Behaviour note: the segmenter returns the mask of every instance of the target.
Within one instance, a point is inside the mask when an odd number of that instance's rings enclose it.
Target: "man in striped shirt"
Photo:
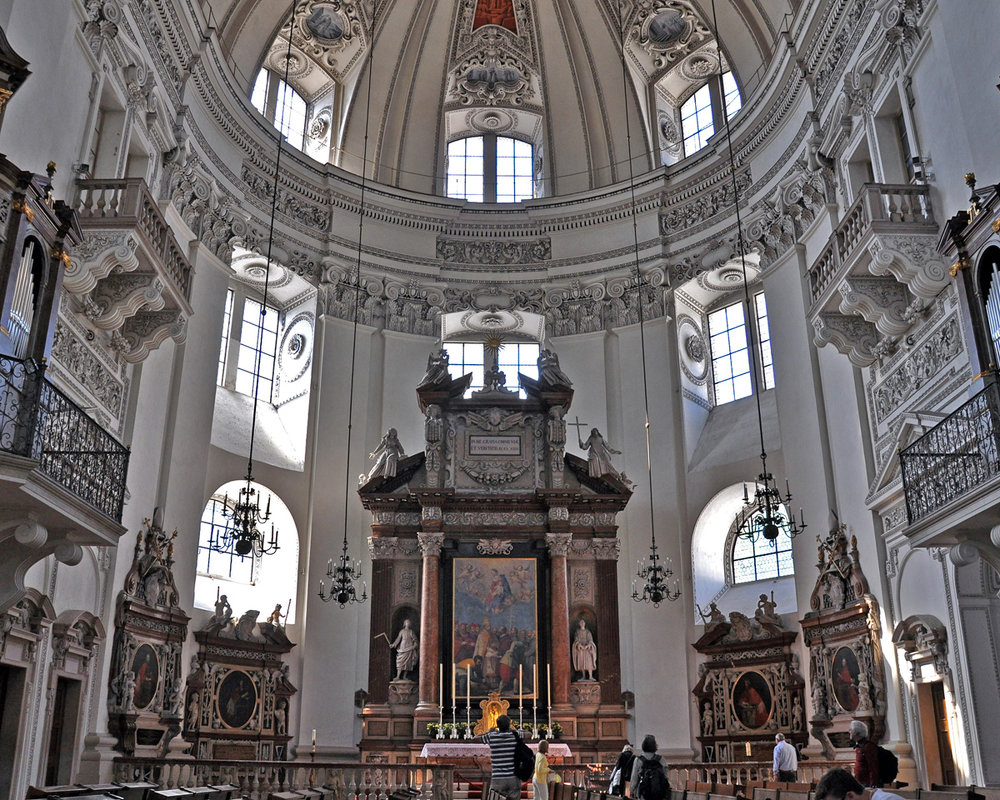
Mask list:
[[[508,798],[512,800],[519,800],[521,792],[521,781],[514,775],[514,756],[517,734],[511,730],[510,718],[506,715],[502,715],[497,718],[497,728],[482,735],[482,741],[490,746],[492,771],[491,776],[491,788]]]

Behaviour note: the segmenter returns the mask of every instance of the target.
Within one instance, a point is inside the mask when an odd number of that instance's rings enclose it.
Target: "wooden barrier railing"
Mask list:
[[[396,793],[415,790],[414,800],[451,800],[453,793],[454,771],[450,765],[411,764],[360,764],[356,763],[255,761],[119,758],[114,761],[113,780],[117,782],[152,782],[165,789],[185,789],[209,785],[231,784],[239,787],[239,795],[250,800],[266,800],[273,793],[298,791],[320,787],[331,789],[336,800],[383,800]]]

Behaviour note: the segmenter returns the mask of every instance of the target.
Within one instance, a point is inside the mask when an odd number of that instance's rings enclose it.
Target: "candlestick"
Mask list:
[[[439,682],[438,686],[439,698],[439,724],[438,733],[436,738],[441,739],[445,738],[443,726],[443,662],[439,662]]]
[[[539,694],[537,684],[537,664],[533,664],[532,683],[532,689],[534,696],[532,714],[532,738],[537,738],[537,708],[539,700]]]
[[[519,664],[518,667],[518,675],[519,697],[519,709],[523,706],[523,665]]]
[[[311,742],[313,747],[315,747],[317,739],[317,733],[316,729],[312,729],[312,733]]]
[[[452,690],[453,708],[457,704],[456,695],[456,686],[457,670],[457,666],[453,662],[452,681]]]
[[[467,668],[467,710],[471,708],[471,663]]]
[[[547,675],[547,703],[550,709],[552,704],[551,687],[551,665],[550,663],[546,665]]]

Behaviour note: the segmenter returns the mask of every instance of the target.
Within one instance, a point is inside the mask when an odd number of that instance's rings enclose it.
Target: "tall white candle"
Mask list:
[[[456,685],[457,669],[457,665],[453,664],[452,684],[452,688],[451,695],[452,695],[453,707],[457,704],[456,695]]]
[[[521,708],[523,704],[523,665],[519,664],[518,680],[519,694],[519,708]]]
[[[439,692],[439,705],[443,705],[443,696],[443,662],[439,662],[439,684],[438,688]]]
[[[547,701],[550,708],[552,703],[551,688],[551,664],[547,664]]]
[[[467,710],[471,708],[471,663],[467,668]]]
[[[312,745],[314,746],[316,745],[317,737],[317,733],[316,729],[312,729]]]

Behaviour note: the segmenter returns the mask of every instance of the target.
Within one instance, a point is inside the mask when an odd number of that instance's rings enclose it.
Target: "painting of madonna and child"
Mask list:
[[[497,691],[515,707],[522,690],[525,701],[535,696],[535,676],[537,633],[537,603],[536,560],[528,558],[455,558],[454,566],[452,637],[453,651],[453,683],[457,705],[464,705],[466,699],[485,698],[489,692]],[[523,677],[523,689],[518,686],[519,674]]]

